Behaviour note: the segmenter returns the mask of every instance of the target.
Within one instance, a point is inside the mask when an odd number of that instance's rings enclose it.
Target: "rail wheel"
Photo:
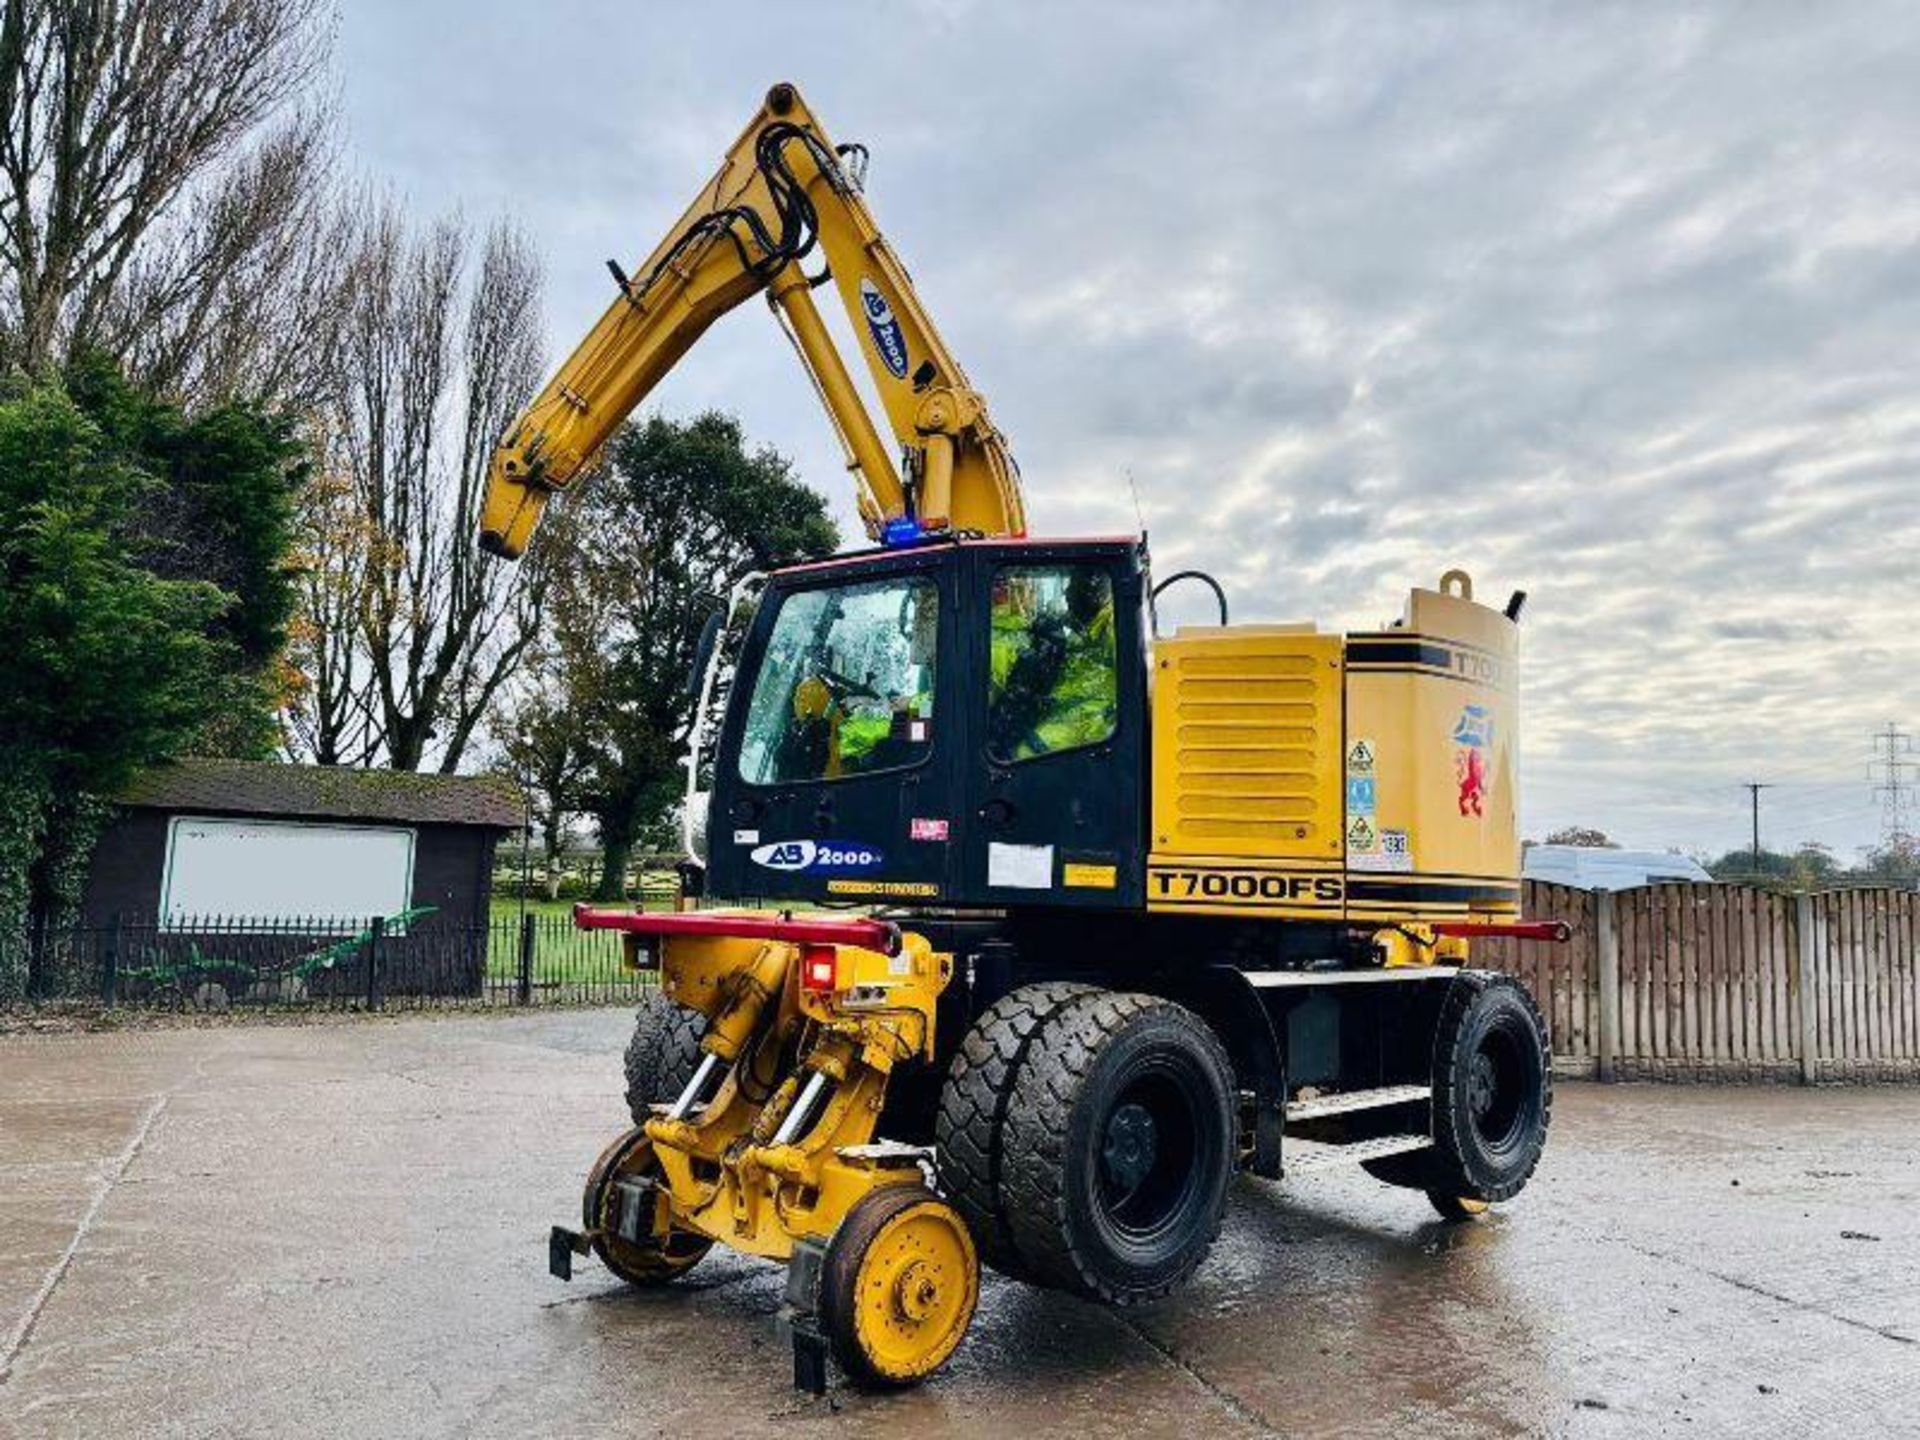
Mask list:
[[[1471,1197],[1455,1195],[1442,1190],[1429,1189],[1426,1193],[1431,1205],[1442,1218],[1454,1222],[1464,1222],[1474,1220],[1487,1213],[1490,1207],[1487,1201]]]
[[[1233,1163],[1233,1075],[1226,1052],[1204,1021],[1182,1006],[1148,995],[1093,991],[1058,1008],[1032,1046],[1009,1105],[1002,1185],[1015,1243],[1034,1280],[1109,1303],[1127,1305],[1158,1299],[1186,1280],[1204,1259],[1220,1229]]]
[[[952,1207],[917,1183],[884,1187],[855,1203],[829,1242],[820,1280],[819,1311],[823,1331],[842,1370],[857,1384],[885,1387],[912,1385],[929,1376],[954,1353],[971,1320],[979,1294],[979,1264],[967,1226]]]
[[[594,1236],[591,1247],[610,1272],[632,1285],[649,1286],[666,1283],[689,1271],[705,1256],[713,1242],[696,1234],[668,1229],[633,1243],[611,1232],[617,1193],[613,1185],[618,1178],[646,1176],[658,1173],[650,1142],[642,1130],[636,1129],[626,1132],[603,1151],[590,1170],[583,1196],[583,1227]]]

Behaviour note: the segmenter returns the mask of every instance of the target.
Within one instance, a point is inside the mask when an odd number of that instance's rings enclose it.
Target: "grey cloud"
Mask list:
[[[1036,525],[1059,533],[1133,529],[1132,469],[1159,563],[1221,573],[1242,616],[1368,626],[1398,611],[1406,587],[1464,562],[1490,590],[1533,593],[1524,640],[1528,824],[1594,822],[1638,844],[1720,848],[1744,838],[1741,781],[1775,768],[1858,777],[1868,732],[1893,712],[1919,727],[1920,346],[1920,17],[1899,4],[1649,6],[1084,4],[920,5],[881,20],[870,6],[734,7],[731,26],[785,37],[780,59],[841,138],[870,143],[874,206],[1022,459]],[[531,24],[508,0],[347,1],[342,32],[344,104],[368,166],[427,204],[519,214],[549,259],[554,349],[568,347],[608,299],[601,259],[642,253],[687,200],[774,74],[610,0],[570,7],[566,25]],[[832,438],[766,316],[750,306],[718,327],[656,397],[664,409],[724,404],[801,463],[850,518]],[[1874,832],[1843,789],[1801,814],[1806,834],[1847,852]]]

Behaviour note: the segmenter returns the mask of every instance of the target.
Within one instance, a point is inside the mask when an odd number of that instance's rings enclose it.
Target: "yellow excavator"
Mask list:
[[[865,148],[834,144],[792,85],[777,85],[677,224],[632,272],[610,263],[617,292],[607,312],[500,443],[489,478],[479,543],[499,557],[521,554],[551,499],[588,475],[605,441],[718,316],[760,293],[784,325],[845,449],[871,547],[741,581],[733,601],[755,598],[701,796],[702,732],[689,759],[689,887],[707,906],[661,913],[581,906],[579,925],[622,932],[628,964],[660,976],[627,1054],[632,1125],[591,1167],[580,1229],[554,1228],[549,1266],[564,1279],[585,1254],[637,1286],[673,1281],[717,1243],[784,1262],[796,1385],[823,1389],[830,1356],[856,1384],[913,1384],[938,1369],[964,1338],[982,1267],[1119,1306],[1154,1301],[1191,1277],[1216,1237],[1234,1172],[1277,1178],[1353,1163],[1463,1221],[1520,1192],[1542,1153],[1551,1099],[1546,1027],[1523,985],[1466,963],[1478,937],[1566,938],[1563,928],[1520,920],[1515,810],[1518,592],[1501,610],[1481,605],[1462,571],[1411,593],[1403,617],[1374,631],[1325,634],[1310,624],[1229,624],[1225,591],[1199,571],[1154,579],[1144,537],[1034,539],[1008,444],[932,323],[864,199]],[[893,442],[884,439],[814,302],[829,284],[846,310]],[[1160,633],[1156,600],[1182,580],[1210,587],[1220,623]]]

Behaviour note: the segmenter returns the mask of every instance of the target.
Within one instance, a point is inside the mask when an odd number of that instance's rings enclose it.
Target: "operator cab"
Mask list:
[[[1134,538],[1077,541],[961,540],[853,555],[778,572],[771,578],[746,638],[717,751],[708,825],[709,889],[728,899],[812,902],[909,902],[965,907],[1040,905],[1131,908],[1142,903],[1145,847],[1146,671],[1143,546]]]

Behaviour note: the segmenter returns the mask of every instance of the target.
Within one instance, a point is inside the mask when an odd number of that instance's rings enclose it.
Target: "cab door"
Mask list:
[[[959,849],[959,892],[967,902],[1003,906],[1117,907],[1143,904],[1145,823],[1143,811],[1146,710],[1140,559],[1131,543],[970,546],[969,603],[963,609],[968,652],[966,825]]]
[[[963,743],[958,733],[966,705],[957,580],[961,556],[951,547],[856,563],[831,563],[775,577],[746,642],[716,760],[708,849],[712,892],[730,899],[849,903],[932,902],[950,893],[953,864],[944,829],[930,824],[955,808]]]

